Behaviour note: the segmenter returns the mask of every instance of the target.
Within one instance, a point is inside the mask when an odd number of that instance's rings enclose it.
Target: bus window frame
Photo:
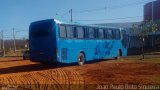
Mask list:
[[[113,28],[102,28],[104,27],[100,28],[102,27],[98,28],[100,27],[85,26],[79,25],[65,24],[59,24],[58,27],[59,31],[58,29],[59,35],[58,34],[59,38],[66,39],[75,39],[80,40],[78,39],[83,40],[87,40],[85,39],[90,40],[90,39],[93,40],[91,39],[98,40],[121,40],[121,33],[120,29],[116,28],[117,29]],[[67,26],[73,27],[72,28],[73,33],[73,37],[68,37],[67,34],[68,34],[67,31]],[[65,37],[61,37],[60,34],[60,25],[64,26],[65,28]],[[79,38],[78,36],[78,32],[77,28],[79,28],[79,27],[83,29],[83,38]],[[90,28],[93,29],[94,33],[94,38],[90,38],[89,35],[89,30]],[[118,31],[119,33],[119,38],[115,38],[114,35],[114,30]],[[103,29],[101,30],[103,30],[103,38],[99,38],[99,30]],[[110,38],[108,38],[108,35],[110,34]],[[109,33],[110,31],[111,33]]]

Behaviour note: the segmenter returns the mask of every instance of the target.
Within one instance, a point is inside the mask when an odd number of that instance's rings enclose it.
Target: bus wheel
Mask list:
[[[118,60],[119,58],[120,60],[121,53],[119,49],[117,52],[117,57],[114,58]]]
[[[85,59],[85,57],[83,53],[79,53],[78,58],[78,63],[81,67],[84,63]]]

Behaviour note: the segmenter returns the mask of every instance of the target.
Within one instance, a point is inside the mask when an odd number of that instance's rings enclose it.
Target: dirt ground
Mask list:
[[[160,58],[155,57],[157,61],[153,61],[153,62],[149,60],[144,61],[142,60],[138,60],[136,56],[135,57],[131,57],[123,58],[119,60],[105,60],[98,62],[89,62],[82,66],[70,65],[46,65],[38,63],[31,62],[28,60],[24,60],[20,57],[0,58],[0,90],[8,90],[8,88],[15,88],[18,90],[58,90],[56,89],[63,90],[84,90],[103,89],[117,89],[112,85],[159,85],[160,87]],[[116,90],[124,90],[124,87],[120,87]],[[132,89],[134,88],[128,87],[126,88]],[[110,85],[109,87],[107,86]]]

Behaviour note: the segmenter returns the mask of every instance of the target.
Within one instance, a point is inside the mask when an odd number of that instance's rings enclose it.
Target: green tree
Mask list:
[[[144,44],[145,40],[145,36],[146,36],[151,33],[153,38],[153,33],[155,33],[158,29],[158,25],[155,23],[150,21],[148,22],[141,22],[141,24],[139,25],[133,24],[131,30],[132,32],[135,36],[139,37],[139,38],[142,43],[141,49],[142,53],[142,59],[144,59],[144,46],[145,42]]]

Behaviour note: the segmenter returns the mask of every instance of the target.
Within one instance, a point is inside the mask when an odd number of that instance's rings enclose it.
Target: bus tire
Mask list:
[[[121,55],[121,53],[119,49],[117,52],[117,57],[114,58],[117,60],[119,60]]]
[[[79,53],[78,58],[78,65],[82,66],[84,64],[85,58],[84,54],[83,53]]]

